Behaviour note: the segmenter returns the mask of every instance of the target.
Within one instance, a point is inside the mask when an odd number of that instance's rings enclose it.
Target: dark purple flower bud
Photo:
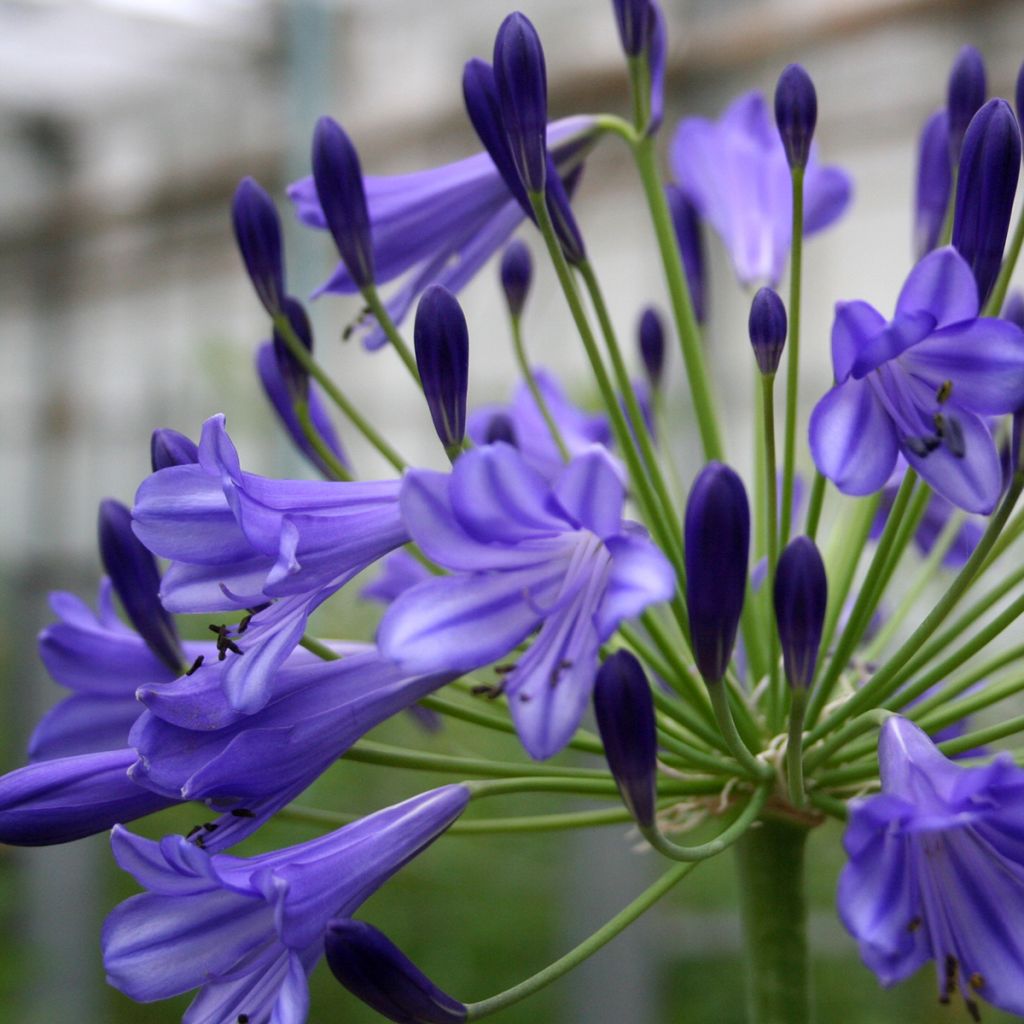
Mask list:
[[[953,245],[970,266],[978,286],[979,300],[983,306],[999,273],[1020,169],[1021,155],[1021,138],[1017,121],[1005,100],[994,99],[983,105],[971,122],[964,139],[958,176],[952,240]]]
[[[597,674],[594,691],[594,710],[607,761],[626,807],[641,826],[653,826],[655,818],[657,740],[654,708],[649,684],[642,667],[634,655],[621,649],[605,660]]]
[[[656,389],[660,385],[664,367],[665,347],[663,322],[657,311],[652,307],[648,307],[643,312],[639,323],[638,340],[641,357],[652,389]]]
[[[99,547],[102,564],[130,621],[152,652],[172,670],[178,673],[182,668],[184,660],[173,619],[161,604],[159,596],[160,576],[154,556],[136,537],[132,529],[131,512],[126,506],[112,499],[105,499],[100,504],[98,520]]]
[[[792,687],[808,687],[814,678],[827,603],[827,579],[823,561],[814,542],[806,536],[800,536],[788,543],[777,564],[774,588],[774,604],[777,628],[782,648],[786,678]]]
[[[750,527],[749,507],[743,483],[734,471],[720,462],[710,462],[699,474],[691,490],[687,504],[684,529],[687,602],[693,648],[699,671],[707,683],[718,683],[724,676],[732,654],[743,604],[746,585]]]
[[[151,438],[151,463],[153,472],[172,466],[194,464],[198,463],[198,447],[190,438],[170,428],[159,428],[153,431]]]
[[[1009,294],[1006,300],[1002,311],[1000,315],[1004,319],[1009,321],[1024,329],[1024,292],[1015,290]]]
[[[534,193],[544,192],[547,167],[546,129],[547,125],[547,90],[545,60],[539,37],[532,23],[522,13],[516,12],[506,17],[499,30],[495,41],[493,63],[501,109],[502,120],[514,163],[525,188]]]
[[[756,294],[752,302],[748,322],[749,336],[760,373],[766,376],[774,375],[777,371],[786,340],[788,325],[786,311],[781,299],[775,291],[767,287],[762,287]]]
[[[804,68],[798,64],[790,64],[784,69],[777,83],[774,100],[776,124],[785,149],[788,162],[791,168],[802,168],[806,166],[817,119],[817,98],[813,82]]]
[[[577,266],[583,263],[586,258],[584,243],[571,207],[570,196],[575,191],[583,172],[583,164],[575,168],[563,182],[556,169],[552,159],[549,154],[547,158],[548,168],[545,189],[546,202],[555,232],[566,260],[572,265]]]
[[[325,116],[318,120],[314,133],[312,151],[312,170],[318,198],[329,230],[351,277],[360,288],[372,285],[374,278],[374,259],[370,223],[360,163],[355,147],[343,129],[332,119]]]
[[[447,451],[451,452],[461,445],[465,431],[465,417],[468,381],[468,332],[465,317],[455,297],[443,286],[433,285],[425,291],[418,304],[414,328],[415,355],[424,393],[438,437]]]
[[[935,112],[924,124],[919,143],[917,176],[915,197],[914,250],[917,260],[921,259],[938,245],[948,208],[952,185],[952,173],[949,154],[949,124],[948,113],[944,110]]]
[[[966,45],[959,51],[951,69],[947,92],[947,107],[949,118],[949,150],[953,166],[957,165],[968,126],[985,101],[987,91],[985,66],[980,52],[974,46]]]
[[[613,6],[623,50],[629,57],[635,57],[641,54],[647,46],[653,26],[654,18],[651,0],[613,0]]]
[[[285,293],[281,230],[279,218],[273,202],[268,193],[251,177],[245,177],[239,184],[232,200],[232,220],[237,243],[248,273],[260,301],[272,317],[278,312]]]
[[[381,932],[365,922],[339,918],[329,922],[325,938],[326,960],[333,974],[346,989],[384,1017],[399,1024],[459,1024],[467,1018],[466,1007],[436,986]]]
[[[1015,92],[1015,106],[1019,124],[1022,126],[1022,132],[1024,132],[1024,64],[1023,62],[1018,73]]]
[[[520,239],[515,239],[506,248],[501,259],[500,274],[501,282],[506,298],[511,316],[518,319],[522,312],[532,279],[532,261],[529,248]]]
[[[487,425],[484,437],[484,444],[493,444],[499,442],[506,443],[514,447],[518,447],[518,440],[513,422],[510,416],[505,413],[500,412],[493,415]]]
[[[695,317],[698,323],[704,323],[706,311],[705,260],[703,230],[698,210],[679,187],[669,184],[665,190],[688,285]]]
[[[306,370],[294,357],[279,330],[275,328],[273,335],[273,346],[280,376],[292,403],[306,400],[309,388],[309,376]],[[313,348],[313,337],[311,323],[301,303],[290,297],[285,297],[283,310],[294,333],[310,353]]]

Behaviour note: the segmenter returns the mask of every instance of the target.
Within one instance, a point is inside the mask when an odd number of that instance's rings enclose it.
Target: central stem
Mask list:
[[[806,909],[804,874],[804,851],[808,831],[802,827],[772,820],[763,820],[739,840],[735,846],[745,943],[745,958],[748,992],[748,1013],[750,1024],[807,1024],[810,1020],[810,986],[806,934]]]

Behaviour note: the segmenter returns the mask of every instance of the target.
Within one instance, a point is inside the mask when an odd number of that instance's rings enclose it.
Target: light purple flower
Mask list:
[[[487,153],[480,153],[454,163],[424,171],[385,177],[366,176],[364,182],[371,224],[376,280],[379,285],[406,276],[385,304],[396,323],[401,321],[424,289],[433,282],[457,293],[505,243],[525,216]],[[579,167],[598,135],[592,118],[581,116],[555,121],[548,126],[547,141],[559,173],[564,176]],[[287,191],[301,222],[318,229],[327,227],[311,176],[293,183]],[[318,291],[351,294],[359,290],[342,263]],[[387,342],[382,330],[373,321],[364,334],[365,347],[377,350]]]
[[[703,118],[685,118],[677,128],[670,150],[671,169],[680,187],[721,238],[730,255],[737,276],[743,285],[762,284],[776,285],[782,274],[791,244],[792,224],[791,174],[783,145],[764,98],[759,92],[751,92],[736,99],[716,123]],[[804,233],[809,236],[831,225],[845,210],[851,195],[851,179],[839,168],[821,166],[812,145],[804,176]]]
[[[844,845],[850,860],[839,880],[838,909],[845,926],[858,941],[863,960],[886,987],[908,977],[930,959],[936,963],[940,1001],[947,1002],[959,989],[974,1020],[980,1019],[975,1001],[979,998],[1013,1014],[1024,1014],[1024,936],[1018,924],[1024,914],[1024,773],[1006,754],[981,767],[962,767],[945,758],[921,729],[906,719],[894,716],[885,723],[878,743],[882,793],[852,802]]]
[[[671,566],[639,526],[622,519],[625,489],[609,453],[596,446],[579,455],[550,482],[530,467],[518,449],[500,443],[463,453],[450,474],[414,470],[405,476],[401,497],[402,513],[411,535],[431,559],[450,570],[452,575],[426,580],[401,594],[386,613],[377,635],[381,652],[410,672],[467,671],[505,657],[539,628],[532,644],[503,679],[513,718],[523,744],[532,757],[544,759],[558,752],[569,740],[585,710],[594,681],[598,649],[623,620],[674,594],[675,580]]]
[[[374,600],[388,605],[407,589],[430,578],[432,574],[424,565],[405,550],[398,550],[382,559],[378,576],[363,588],[360,595],[364,600]]]
[[[261,1024],[303,1024],[310,1008],[307,976],[320,957],[328,923],[334,917],[351,915],[376,889],[444,832],[465,808],[469,795],[465,786],[451,785],[417,796],[315,840],[247,859],[209,854],[177,835],[153,842],[116,827],[111,838],[117,863],[149,890],[124,902],[109,915],[101,935],[108,982],[138,1002],[150,1002],[200,988],[183,1019],[189,1024],[221,1024],[238,1021]]]
[[[994,508],[1002,489],[1002,471],[995,443],[982,417],[1014,411],[1024,400],[1024,331],[1002,319],[979,317],[978,293],[970,268],[951,247],[930,253],[912,270],[900,294],[893,319],[888,322],[872,306],[860,301],[837,304],[832,333],[832,355],[837,385],[819,401],[810,420],[810,447],[817,467],[846,494],[871,494],[886,484],[900,454],[936,492],[965,511],[987,513]]]

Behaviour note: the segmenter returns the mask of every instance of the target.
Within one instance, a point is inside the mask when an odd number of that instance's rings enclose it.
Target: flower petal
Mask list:
[[[835,378],[838,384],[845,382],[861,352],[875,336],[885,329],[886,322],[883,316],[867,303],[862,301],[837,302],[831,336],[831,347]]]
[[[930,253],[915,266],[908,276],[896,303],[896,315],[914,313],[922,311],[932,314],[940,328],[977,317],[979,309],[978,293],[973,273],[967,263],[950,245]]]
[[[582,526],[603,538],[619,532],[621,528],[625,489],[618,465],[605,448],[595,445],[572,460],[555,482],[553,490],[562,508]]]

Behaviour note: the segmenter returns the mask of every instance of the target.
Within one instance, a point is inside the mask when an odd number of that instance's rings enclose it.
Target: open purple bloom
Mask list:
[[[503,681],[512,715],[525,749],[537,760],[553,756],[569,741],[584,712],[593,686],[599,647],[623,620],[674,594],[675,580],[671,566],[640,527],[621,518],[626,490],[607,451],[596,446],[573,459],[551,483],[529,466],[519,450],[501,443],[463,453],[450,474],[411,470],[402,481],[401,510],[411,534],[430,558],[451,571],[451,575],[427,580],[402,593],[386,612],[377,636],[381,652],[411,672],[468,671],[506,656],[538,629],[532,643]]]
[[[850,859],[839,880],[838,909],[845,926],[857,940],[863,960],[885,986],[904,980],[930,959],[936,962],[940,1001],[947,1002],[959,989],[974,1019],[980,1019],[975,1002],[979,998],[1013,1014],[1024,1014],[1024,938],[1018,925],[1024,912],[1024,772],[1005,755],[982,767],[961,767],[943,756],[924,732],[910,721],[894,716],[885,723],[878,743],[882,793],[852,802],[843,844]]]
[[[685,118],[677,129],[670,151],[671,168],[679,186],[716,231],[729,252],[737,276],[744,286],[760,282],[775,285],[781,277],[791,243],[792,225],[791,177],[786,153],[763,96],[753,91],[734,101],[717,123],[701,118]],[[812,144],[804,175],[804,233],[809,236],[829,226],[844,212],[851,195],[850,179],[840,168],[820,166]]]
[[[875,492],[886,483],[900,454],[940,494],[965,511],[989,513],[1002,492],[1002,472],[996,446],[982,416],[1011,412],[1024,401],[1024,332],[1004,320],[978,317],[978,292],[970,268],[951,247],[931,252],[911,272],[899,296],[894,317],[888,323],[872,306],[860,301],[837,304],[832,333],[832,355],[837,385],[819,401],[810,420],[810,447],[817,467],[845,493],[860,495]]]
[[[377,888],[442,834],[465,808],[470,793],[463,785],[452,785],[431,791],[376,813],[318,839],[248,859],[209,854],[180,836],[169,836],[157,843],[116,828],[111,841],[117,863],[149,890],[124,902],[109,915],[101,935],[108,982],[138,1002],[150,1002],[200,988],[185,1017],[191,1024],[217,1024],[239,1020],[254,1024],[303,1024],[309,1005],[307,976],[321,956],[327,925],[333,917],[351,915]]]
[[[138,489],[134,512],[136,535],[155,553],[172,560],[160,592],[166,608],[182,612],[257,609],[244,629],[225,629],[219,639],[219,653],[231,661],[223,679],[236,707],[253,713],[268,701],[274,672],[302,637],[309,614],[345,582],[377,558],[409,540],[398,510],[399,481],[355,482],[276,480],[243,472],[220,415],[204,423],[198,464],[172,467],[151,475]]]
[[[396,323],[402,320],[426,286],[437,282],[456,294],[506,241],[525,216],[487,152],[430,170],[385,177],[366,176],[364,183],[371,228],[376,283],[381,284],[405,277],[385,305]],[[558,171],[565,176],[581,164],[597,135],[594,120],[580,115],[549,124],[546,136]],[[293,183],[287,191],[300,221],[314,228],[327,228],[311,176]],[[342,263],[320,290],[350,294],[359,289]],[[381,348],[387,340],[375,322],[365,333],[364,344],[369,349]]]

